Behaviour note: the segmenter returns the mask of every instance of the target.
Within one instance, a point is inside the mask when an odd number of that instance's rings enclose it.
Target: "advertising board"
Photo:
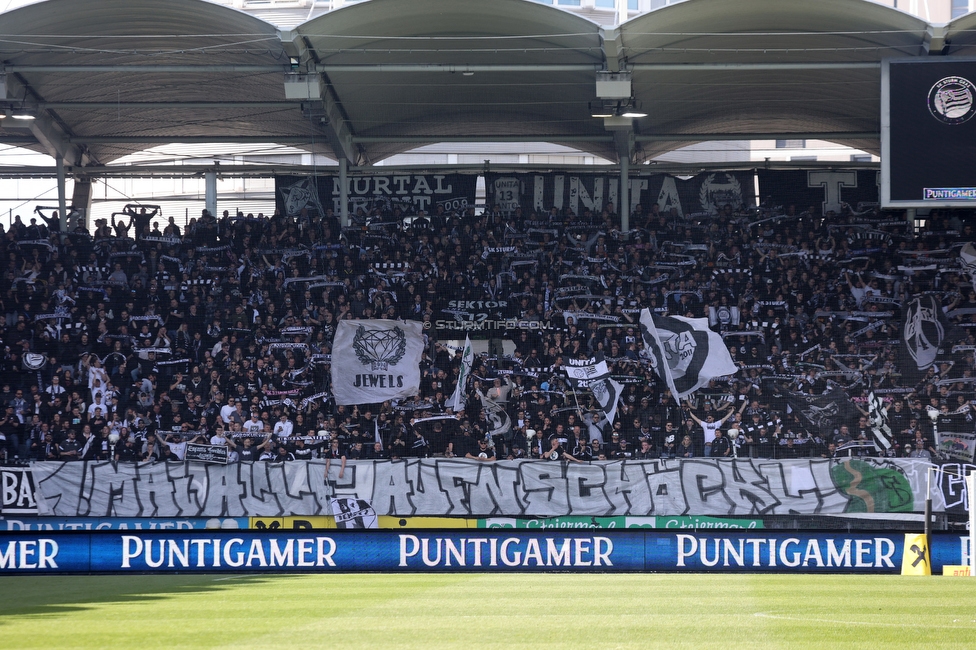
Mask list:
[[[426,572],[543,572],[547,571],[600,572],[643,571],[670,572],[899,573],[905,540],[902,534],[797,533],[750,530],[715,533],[654,531],[647,529],[604,531],[504,530],[470,529],[466,530],[360,531],[199,531],[4,532],[0,534],[0,575],[32,573],[413,571]],[[932,573],[941,573],[943,566],[969,564],[969,537],[952,534],[933,535],[930,546]]]

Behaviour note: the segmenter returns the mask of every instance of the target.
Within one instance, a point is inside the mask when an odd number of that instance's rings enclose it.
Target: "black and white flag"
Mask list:
[[[574,387],[586,387],[588,382],[597,378],[609,375],[609,370],[606,362],[601,352],[599,356],[584,360],[578,360],[572,359],[568,360],[568,364],[563,366],[563,369],[566,373],[568,379]]]
[[[738,370],[721,336],[709,329],[707,319],[661,316],[644,309],[641,313],[640,323],[644,345],[652,366],[660,378],[665,381],[675,399],[679,402],[715,378],[734,374]]]
[[[588,387],[604,412],[610,425],[614,424],[618,403],[623,391],[624,386],[607,375],[589,382]]]
[[[454,392],[445,405],[451,408],[455,411],[459,411],[464,409],[466,405],[466,400],[465,393],[467,381],[473,366],[473,349],[471,345],[470,336],[466,335],[462,354],[460,371],[457,384]]]
[[[836,386],[821,395],[811,395],[803,393],[784,391],[784,396],[788,405],[801,424],[811,433],[826,436],[831,436],[835,429],[839,429],[841,425],[848,424],[857,418],[856,408],[844,390]]]
[[[740,311],[738,306],[720,305],[718,307],[714,306],[709,306],[709,323],[711,327],[719,326],[723,329],[738,326],[740,322]]]
[[[602,352],[587,360],[568,360],[568,365],[562,366],[573,389],[586,388],[593,394],[606,416],[608,422],[612,425],[615,419],[617,407],[623,388],[622,384],[611,378],[608,366]]]
[[[363,499],[341,497],[331,499],[331,507],[336,523],[336,527],[340,529],[373,529],[378,528],[378,517],[370,502]]]
[[[276,182],[277,190],[284,208],[283,212],[288,216],[298,216],[303,208],[307,210],[310,217],[320,217],[326,214],[321,202],[315,177],[311,176],[303,178],[294,178],[289,186]]]
[[[976,288],[976,248],[971,241],[960,250],[960,260],[964,271],[969,278],[974,288]]]
[[[40,353],[28,352],[23,355],[22,362],[23,368],[27,370],[40,371],[47,365],[48,360],[46,355]]]
[[[930,294],[915,296],[905,307],[903,315],[902,347],[903,355],[903,371],[924,371],[933,365],[947,336],[949,324],[937,297]]]
[[[422,323],[414,321],[370,320],[343,320],[338,323],[334,339],[331,370],[333,393],[336,405],[349,405],[375,403],[412,397],[420,392],[420,363],[423,350],[423,336]]]
[[[484,394],[480,390],[477,391],[483,407],[489,428],[488,433],[489,439],[499,436],[508,436],[512,428],[512,424],[511,419],[503,405]]]
[[[869,392],[868,401],[869,422],[877,445],[882,449],[890,449],[892,445],[892,434],[889,423],[887,407],[884,404],[883,400],[873,392]]]

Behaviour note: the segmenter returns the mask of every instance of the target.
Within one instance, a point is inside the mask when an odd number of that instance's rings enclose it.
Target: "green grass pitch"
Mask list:
[[[976,579],[939,577],[767,575],[646,575],[323,574],[256,576],[185,575],[0,577],[0,647],[9,648],[121,647],[139,650],[158,647],[407,648],[627,648],[667,647],[708,648],[804,647],[887,648],[972,648],[976,643]]]

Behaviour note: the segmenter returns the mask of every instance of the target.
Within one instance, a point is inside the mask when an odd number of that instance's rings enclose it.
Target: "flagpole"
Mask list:
[[[578,399],[577,394],[575,389],[573,389],[572,392],[574,398],[574,402],[576,403],[577,414],[582,422],[583,416],[582,411]]]
[[[450,399],[451,408],[455,413],[459,411],[459,407],[462,402],[466,408],[466,401],[463,397],[466,386],[467,380],[473,365],[473,352],[471,347],[470,336],[466,335],[462,350],[462,354],[461,365],[455,390]]]
[[[927,547],[930,543],[931,537],[932,505],[932,491],[931,482],[932,472],[937,467],[929,466],[926,472],[926,496],[924,504],[924,533]]]

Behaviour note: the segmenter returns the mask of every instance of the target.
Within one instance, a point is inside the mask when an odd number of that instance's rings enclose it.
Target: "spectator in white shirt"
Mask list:
[[[250,419],[243,424],[242,429],[244,433],[253,434],[261,433],[264,429],[264,422],[261,421],[257,412],[252,412]]]
[[[292,422],[288,419],[287,414],[283,413],[281,414],[279,422],[276,423],[273,430],[274,435],[278,437],[287,437],[291,436],[294,426]]]
[[[231,424],[231,416],[236,409],[235,402],[233,398],[229,398],[226,404],[221,408],[220,413],[221,420],[227,425]]]
[[[213,446],[226,446],[230,440],[226,436],[224,430],[221,428],[217,428],[215,433],[210,439],[210,444]]]

